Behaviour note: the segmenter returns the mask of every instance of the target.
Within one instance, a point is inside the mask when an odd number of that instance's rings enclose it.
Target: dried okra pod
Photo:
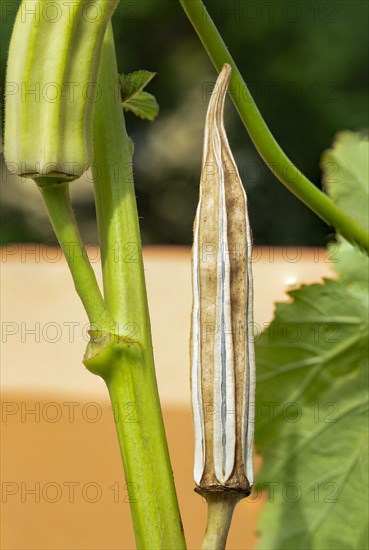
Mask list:
[[[10,44],[6,83],[5,145],[4,150],[6,162],[11,172],[36,179],[45,178],[49,181],[71,180],[81,176],[92,162],[92,109],[99,96],[96,82],[104,33],[119,0],[76,0],[72,2],[43,0],[23,0],[19,8]]]
[[[194,228],[193,261],[193,299],[191,349],[191,380],[193,413],[195,429],[195,463],[194,472],[196,491],[206,496],[210,493],[232,492],[242,498],[250,493],[253,480],[254,396],[255,388],[255,366],[253,336],[253,295],[251,261],[252,248],[246,196],[238,171],[229,146],[223,123],[224,104],[231,73],[231,66],[225,65],[218,79],[208,107],[206,122],[199,203]]]

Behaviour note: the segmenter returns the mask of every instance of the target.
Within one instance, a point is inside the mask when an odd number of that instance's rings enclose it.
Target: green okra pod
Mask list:
[[[76,0],[69,2],[58,0],[23,0],[18,11],[9,50],[6,84],[6,96],[5,139],[4,150],[6,162],[10,172],[35,179],[39,183],[67,180],[72,180],[81,176],[92,162],[92,111],[95,102],[99,100],[99,91],[96,83],[103,39],[106,28],[119,0]]]

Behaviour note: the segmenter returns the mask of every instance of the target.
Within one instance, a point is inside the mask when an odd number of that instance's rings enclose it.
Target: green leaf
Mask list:
[[[121,97],[123,103],[129,100],[134,97],[142,91],[156,75],[156,73],[144,70],[139,70],[141,71],[136,71],[127,75],[124,74],[120,75]]]
[[[323,177],[323,181],[328,192],[334,200],[345,212],[359,221],[364,228],[369,228],[369,143],[368,136],[360,132],[355,133],[346,131],[338,134],[332,148],[326,151],[322,156],[321,166]],[[367,290],[369,282],[369,257],[357,248],[338,236],[337,243],[330,246],[330,253],[332,265],[339,275],[342,282],[353,287],[360,286]]]
[[[369,189],[368,185],[369,173],[369,141],[368,136],[362,133],[345,131],[338,134],[333,145],[332,149],[327,150],[322,156],[322,160],[321,165],[323,173],[323,182],[329,194],[339,207],[352,217],[365,228],[368,228],[369,212]]]
[[[269,501],[264,510],[260,523],[262,549],[339,549],[346,550],[362,548],[368,528],[368,364],[368,297],[353,291],[341,282],[327,280],[324,285],[305,286],[289,293],[293,301],[287,304],[278,304],[274,321],[261,336],[256,345],[258,372],[256,446],[265,459],[259,481],[269,487]]]
[[[152,121],[159,115],[159,106],[155,97],[149,93],[142,91],[157,74],[145,70],[141,70],[125,75],[120,75],[121,97],[124,110],[131,112],[142,119],[144,119]]]
[[[339,236],[338,238],[338,242],[329,246],[330,257],[333,267],[340,277],[340,281],[352,288],[356,288],[366,294],[368,292],[369,282],[369,258],[366,253],[355,247]]]
[[[154,96],[146,92],[139,92],[138,94],[123,103],[123,108],[127,111],[133,112],[138,117],[152,121],[158,116],[159,110],[159,106]]]
[[[256,445],[264,460],[259,482],[269,489],[269,501],[264,510],[260,524],[262,549],[290,549],[319,550],[323,548],[349,550],[368,548],[368,401],[368,314],[369,259],[360,250],[352,246],[338,235],[338,242],[330,246],[331,262],[339,276],[339,281],[326,280],[323,285],[304,286],[289,293],[293,302],[277,305],[274,321],[255,344],[258,372]],[[333,148],[323,154],[322,161],[323,179],[328,192],[339,206],[363,225],[368,226],[369,170],[369,154],[368,139],[359,133],[343,132],[337,136]]]

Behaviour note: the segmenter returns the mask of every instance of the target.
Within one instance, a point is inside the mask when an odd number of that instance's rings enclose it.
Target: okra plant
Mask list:
[[[369,190],[364,175],[368,153],[367,137],[344,133],[322,159],[332,158],[340,168],[341,187],[326,181],[329,195],[319,190],[290,161],[271,134],[220,35],[201,0],[179,0],[219,74],[204,123],[204,142],[199,204],[194,224],[193,265],[193,298],[191,344],[191,379],[195,442],[194,489],[208,501],[208,519],[203,548],[224,549],[235,505],[250,494],[253,486],[253,448],[255,421],[255,364],[253,322],[252,238],[246,195],[226,135],[223,113],[228,86],[238,113],[262,158],[283,184],[328,224],[335,226],[340,247],[339,279],[292,292],[293,303],[278,307],[275,321],[256,343],[258,373],[257,398],[277,402],[275,422],[256,421],[256,446],[265,459],[260,481],[288,480],[292,462],[304,488],[317,477],[329,482],[329,469],[320,456],[315,469],[308,461],[321,444],[331,450],[335,466],[330,475],[340,478],[346,499],[350,499],[348,480],[355,489],[364,480],[363,429],[368,398],[363,367],[363,339],[367,333],[365,319],[367,274],[369,246],[368,213],[364,205]],[[141,413],[136,424],[117,421],[117,431],[127,484],[139,479],[144,498],[131,502],[132,519],[138,548],[170,550],[186,547],[170,462],[156,382],[132,166],[134,147],[126,131],[123,110],[129,110],[144,118],[154,119],[158,110],[157,100],[143,89],[155,75],[146,71],[119,76],[111,19],[120,0],[74,0],[72,10],[58,0],[61,16],[57,22],[40,17],[40,11],[50,0],[23,0],[15,24],[8,57],[7,86],[54,86],[58,99],[35,102],[30,94],[24,102],[20,93],[6,94],[5,159],[10,171],[34,180],[39,189],[90,323],[90,339],[83,361],[88,370],[104,379],[113,404],[135,402]],[[365,520],[357,520],[355,533],[342,518],[342,507],[333,513],[332,506],[305,507],[306,527],[296,521],[298,506],[288,507],[283,499],[266,507],[261,526],[263,548],[365,548]],[[102,263],[103,289],[99,287],[85,251],[69,196],[69,184],[92,169]],[[345,391],[340,419],[355,429],[361,442],[358,446],[350,435],[345,446],[335,425],[332,436],[325,425],[313,433],[309,424],[301,432],[282,423],[283,404],[300,400],[305,410],[321,398],[336,400]],[[311,341],[311,325],[317,321],[324,327],[336,322],[343,338],[333,346]],[[285,344],[278,319],[287,324],[291,317],[301,329],[302,341]],[[139,261],[127,265],[114,251],[128,242],[135,244]],[[204,403],[219,403],[221,414],[205,422]],[[215,244],[217,253],[204,263],[201,253],[208,243]],[[98,102],[90,102],[83,91],[98,86],[101,94]],[[352,508],[362,517],[363,490]],[[221,328],[210,337],[203,329],[207,322]],[[240,242],[242,246],[236,258],[226,252]],[[84,10],[94,8],[99,17],[86,19]],[[268,381],[278,377],[285,383],[272,385]],[[237,325],[237,334],[225,329]],[[307,482],[308,468],[314,472]],[[276,339],[268,338],[273,328]]]

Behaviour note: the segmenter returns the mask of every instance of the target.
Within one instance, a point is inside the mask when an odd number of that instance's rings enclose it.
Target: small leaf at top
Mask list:
[[[152,121],[158,116],[159,110],[159,106],[155,97],[147,92],[140,92],[130,99],[123,102],[123,107],[126,111],[130,111],[140,118]]]
[[[127,75],[124,74],[120,75],[121,97],[123,103],[131,99],[139,94],[149,83],[156,75],[156,73],[144,70],[139,70],[141,71],[136,71]]]

